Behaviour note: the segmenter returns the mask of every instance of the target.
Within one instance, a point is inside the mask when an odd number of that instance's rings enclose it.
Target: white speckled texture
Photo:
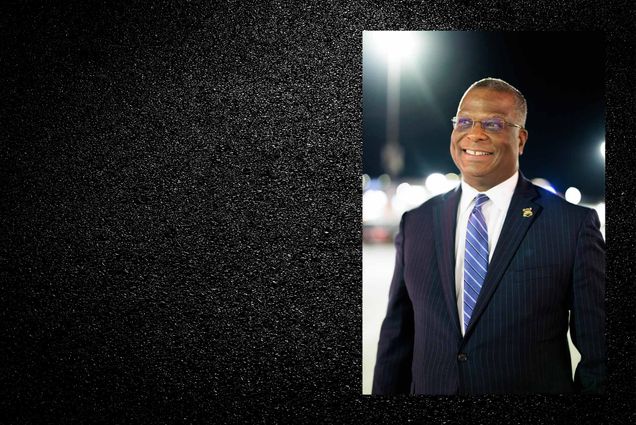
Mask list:
[[[634,318],[631,279],[621,271],[634,269],[621,253],[632,252],[633,221],[620,212],[634,197],[622,181],[633,181],[633,170],[625,154],[633,145],[633,119],[634,67],[633,25],[623,7],[633,11],[625,0],[606,7],[590,1],[571,2],[543,1],[532,7],[501,0],[486,2],[374,2],[358,5],[340,2],[228,2],[215,6],[189,2],[134,5],[16,6],[1,15],[4,90],[2,111],[0,261],[2,411],[10,423],[174,422],[247,423],[554,423],[564,418],[577,423],[624,423],[632,411]],[[361,42],[364,29],[607,30],[607,77],[608,341],[610,345],[610,393],[604,398],[550,397],[415,398],[361,397]]]

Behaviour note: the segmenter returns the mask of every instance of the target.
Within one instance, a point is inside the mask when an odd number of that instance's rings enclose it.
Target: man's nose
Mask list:
[[[487,138],[487,134],[486,133],[482,127],[481,122],[475,122],[473,126],[468,132],[468,133],[466,137],[470,139],[471,140],[483,140]]]

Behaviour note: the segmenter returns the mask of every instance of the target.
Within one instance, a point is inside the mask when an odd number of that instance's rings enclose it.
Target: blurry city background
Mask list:
[[[403,212],[416,207],[431,197],[450,190],[459,184],[460,177],[449,153],[451,119],[455,114],[459,100],[469,85],[484,77],[502,78],[520,90],[528,102],[527,126],[529,137],[519,166],[526,178],[573,203],[594,208],[598,213],[605,237],[605,213],[604,40],[602,34],[582,32],[556,32],[552,33],[416,32],[364,31],[363,39],[363,294],[363,394],[370,394],[379,330],[386,311],[389,287],[394,265],[393,239]],[[572,345],[573,367],[581,359]]]

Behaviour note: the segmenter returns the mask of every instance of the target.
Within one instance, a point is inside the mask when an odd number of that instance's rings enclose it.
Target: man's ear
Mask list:
[[[524,150],[525,145],[528,137],[528,131],[525,129],[520,129],[518,138],[519,144],[519,155],[522,155]]]

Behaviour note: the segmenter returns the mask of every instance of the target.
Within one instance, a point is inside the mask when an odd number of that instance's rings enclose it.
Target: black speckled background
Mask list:
[[[575,423],[626,423],[634,420],[633,279],[633,192],[626,185],[634,181],[634,8],[628,0],[602,6],[593,1],[523,3],[500,0],[476,4],[468,1],[372,2],[356,5],[343,2],[172,2],[111,5],[107,2],[49,5],[31,2],[10,6],[0,14],[2,85],[0,172],[0,375],[1,413],[8,423],[456,423],[547,424],[566,419]],[[366,29],[491,30],[604,30],[607,42],[607,139],[608,339],[610,346],[610,392],[604,397],[559,396],[443,398],[409,397],[381,398],[361,395],[361,201],[362,31]],[[572,72],[591,59],[583,57]]]

